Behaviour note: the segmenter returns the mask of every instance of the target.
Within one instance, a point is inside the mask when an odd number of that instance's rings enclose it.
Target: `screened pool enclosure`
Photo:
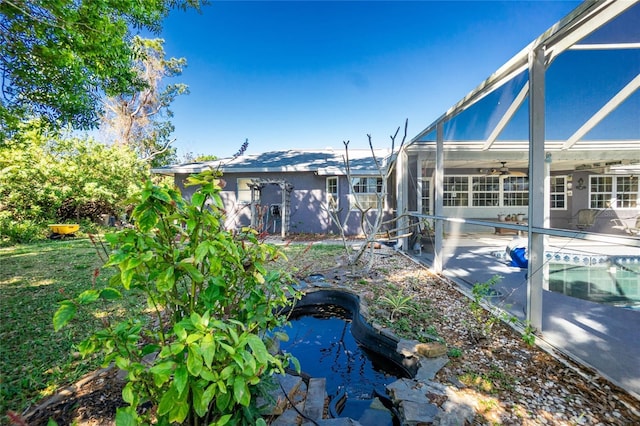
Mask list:
[[[638,228],[640,224],[640,90],[640,3],[636,1],[586,1],[525,48],[480,85],[412,139],[400,153],[396,167],[398,212],[409,212],[407,221],[430,229],[430,238],[404,240],[404,250],[420,249],[420,255],[436,271],[457,276],[472,284],[479,277],[495,273],[505,276],[502,291],[506,302],[543,334],[544,339],[567,354],[591,366],[636,395],[640,394],[640,243]],[[515,239],[527,250],[526,270],[507,266],[504,247]],[[478,274],[469,273],[469,268],[477,268]]]

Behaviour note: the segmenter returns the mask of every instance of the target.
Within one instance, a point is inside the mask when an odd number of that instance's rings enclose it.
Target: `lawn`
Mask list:
[[[102,270],[94,283],[94,271],[102,265],[96,248],[89,239],[70,239],[0,248],[0,360],[0,416],[9,410],[20,413],[41,399],[74,382],[87,373],[99,367],[100,359],[81,359],[74,346],[98,328],[104,312],[101,304],[92,305],[93,310],[79,314],[73,322],[58,333],[53,330],[52,319],[60,301],[70,298],[93,286],[104,287],[110,275],[108,270]],[[301,273],[308,269],[319,270],[335,266],[335,254],[341,250],[340,246],[314,245],[313,250],[305,244],[283,247],[290,261],[279,260],[279,266],[296,264],[295,270]],[[141,313],[147,307],[143,297],[135,297],[109,303],[109,308],[133,315]]]
[[[368,305],[374,322],[389,328],[399,336],[421,340],[434,337],[448,345],[450,362],[435,377],[441,383],[453,383],[456,392],[474,401],[475,413],[474,424],[550,424],[566,426],[576,424],[638,424],[637,401],[599,376],[591,376],[592,372],[573,367],[524,342],[521,336],[502,323],[495,324],[486,340],[480,343],[473,331],[478,319],[474,317],[470,299],[463,297],[452,282],[433,275],[404,256],[394,253],[377,253],[374,269],[368,274],[353,277],[342,264],[345,255],[340,245],[300,243],[282,247],[289,260],[280,259],[276,266],[285,268],[299,279],[311,273],[323,273],[332,285],[349,288],[359,294]],[[100,359],[81,360],[73,346],[98,327],[104,310],[99,305],[58,333],[53,332],[52,319],[58,302],[94,286],[104,286],[107,278],[104,271],[93,284],[93,272],[101,263],[90,241],[79,239],[5,248],[0,249],[0,337],[1,375],[0,415],[8,409],[20,412],[99,366]],[[133,315],[142,314],[146,304],[142,297],[130,297],[115,307],[119,313]],[[72,397],[67,409],[74,410]],[[493,318],[484,314],[485,323]]]
[[[0,248],[0,360],[0,413],[4,414],[8,410],[21,412],[37,401],[53,393],[60,387],[73,383],[83,375],[99,366],[100,359],[80,359],[74,346],[98,327],[104,312],[100,304],[93,305],[93,309],[78,316],[73,325],[56,333],[53,329],[52,319],[59,302],[94,286],[104,286],[108,278],[108,271],[104,271],[94,280],[94,272],[102,263],[93,244],[87,239],[70,239]],[[135,297],[119,301],[117,305],[110,303],[110,308],[122,312],[138,313],[145,308],[144,299]]]

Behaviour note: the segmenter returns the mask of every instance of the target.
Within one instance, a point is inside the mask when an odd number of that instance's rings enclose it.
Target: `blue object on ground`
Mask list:
[[[509,250],[509,254],[511,258],[509,265],[522,268],[528,268],[528,260],[526,256],[526,249],[523,247],[516,247]]]

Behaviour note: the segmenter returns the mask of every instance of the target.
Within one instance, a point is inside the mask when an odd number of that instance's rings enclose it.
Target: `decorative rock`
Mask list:
[[[387,390],[393,400],[398,403],[402,401],[409,401],[429,403],[429,402],[424,391],[421,388],[418,383],[410,379],[402,378],[388,385],[387,386]]]
[[[429,381],[433,380],[437,372],[448,363],[448,359],[445,355],[445,357],[433,358],[425,358],[421,359],[420,363],[420,367],[415,377],[416,380],[423,381]]]
[[[260,397],[257,401],[258,407],[262,407],[261,412],[265,414],[275,415],[279,415],[283,413],[284,409],[288,404],[290,400],[295,402],[295,395],[299,388],[304,385],[301,377],[286,374],[284,375],[275,375],[274,378],[277,384],[271,393],[272,401],[271,403],[264,398]],[[286,396],[282,394],[284,389]]]
[[[405,426],[412,426],[432,424],[439,412],[438,407],[430,403],[419,403],[411,401],[403,401],[400,408],[402,419],[402,424]]]
[[[314,420],[320,420],[323,416],[326,394],[326,378],[311,378],[309,381],[307,396],[303,413],[308,418]]]
[[[446,354],[447,350],[446,346],[440,343],[436,342],[430,342],[428,343],[420,343],[415,346],[415,350],[419,355],[430,358],[435,358],[440,357]]]
[[[397,352],[408,358],[416,355],[415,347],[419,342],[412,340],[401,339],[397,344],[396,348],[396,352]]]
[[[288,409],[281,415],[271,423],[271,426],[284,426],[299,425],[299,414],[296,410],[292,409]]]
[[[362,426],[360,422],[357,421],[350,418],[337,418],[335,419],[325,419],[317,421],[316,424],[319,426]]]

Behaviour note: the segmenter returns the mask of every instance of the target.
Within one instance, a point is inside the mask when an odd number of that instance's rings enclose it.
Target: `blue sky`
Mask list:
[[[389,147],[390,136],[409,119],[408,139],[413,137],[530,42],[576,7],[580,1],[458,1],[368,2],[215,1],[199,13],[173,11],[165,22],[162,36],[168,56],[187,57],[188,67],[176,80],[189,85],[192,94],[178,98],[173,104],[176,145],[179,157],[188,152],[226,157],[236,152],[245,139],[249,140],[248,154],[284,149],[343,148],[343,140],[351,140],[350,148],[368,148],[367,133],[371,134],[375,148]]]

